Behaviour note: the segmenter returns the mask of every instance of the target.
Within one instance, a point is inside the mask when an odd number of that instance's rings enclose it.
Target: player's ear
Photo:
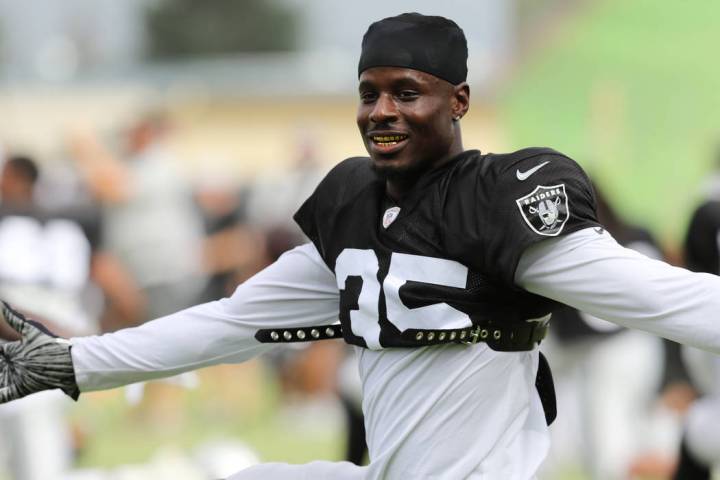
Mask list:
[[[452,117],[458,119],[463,117],[467,112],[469,108],[470,94],[470,88],[467,82],[463,82],[453,87],[452,108]]]

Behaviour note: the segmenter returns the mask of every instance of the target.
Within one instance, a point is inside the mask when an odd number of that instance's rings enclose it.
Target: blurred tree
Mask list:
[[[164,0],[157,3],[148,10],[146,20],[148,36],[148,54],[150,58],[160,59],[175,58],[195,55],[252,52],[289,51],[295,47],[297,29],[296,16],[290,8],[275,2],[259,0],[213,0],[207,1],[185,0]]]

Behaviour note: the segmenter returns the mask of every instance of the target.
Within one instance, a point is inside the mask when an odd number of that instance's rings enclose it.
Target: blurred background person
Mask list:
[[[305,241],[301,231],[292,219],[300,204],[312,194],[318,183],[328,171],[327,162],[323,162],[320,157],[318,140],[322,135],[311,129],[305,128],[296,133],[290,161],[280,174],[271,171],[257,176],[248,187],[246,214],[248,223],[262,229],[271,238],[273,234],[286,236],[285,245],[278,250],[283,250],[290,246],[295,246]],[[278,251],[270,253],[271,257],[276,257]],[[279,244],[284,243],[278,239]]]
[[[285,413],[289,421],[344,424],[345,444],[343,459],[359,465],[366,460],[367,448],[365,437],[364,419],[361,406],[361,388],[356,359],[349,346],[341,342],[309,342],[293,348],[270,353],[271,363],[277,369],[285,403]],[[296,134],[292,161],[281,175],[271,174],[261,175],[247,186],[246,224],[261,233],[265,242],[265,266],[275,261],[282,253],[308,240],[291,217],[298,207],[314,190],[327,171],[327,165],[319,159],[318,133],[306,128]]]
[[[203,243],[205,235],[200,212],[194,201],[192,188],[180,171],[179,160],[167,143],[170,127],[167,116],[161,111],[149,111],[133,121],[125,131],[119,152],[115,153],[90,131],[77,132],[70,142],[73,158],[91,193],[102,209],[104,220],[103,234],[107,248],[129,273],[133,287],[130,293],[143,308],[140,323],[181,310],[198,302],[207,282],[207,274],[203,264]],[[169,383],[192,389],[198,386],[198,376],[193,372],[173,377],[147,389],[145,383],[131,385],[125,388],[127,399],[133,405],[138,404],[148,395],[144,415],[161,425],[175,423],[184,413],[174,387],[166,388]]]
[[[204,228],[203,253],[203,266],[208,278],[207,284],[199,299],[200,302],[206,302],[229,296],[240,283],[260,270],[267,263],[266,256],[265,239],[262,231],[249,225],[247,221],[247,199],[248,189],[238,185],[220,172],[210,172],[203,175],[195,188],[194,198],[201,214]]]
[[[201,248],[204,234],[200,216],[193,202],[191,189],[178,169],[178,159],[166,143],[169,126],[167,118],[162,113],[149,113],[136,120],[126,131],[123,145],[124,151],[115,155],[93,135],[89,133],[77,135],[72,143],[74,159],[90,190],[102,207],[104,218],[104,237],[109,251],[116,255],[130,273],[145,304],[144,320],[160,317],[182,309],[194,303],[205,285],[206,279],[202,269]]]
[[[42,207],[36,202],[39,167],[31,157],[11,154],[3,163],[0,179],[0,297],[15,303],[51,328],[69,335],[85,335],[101,332],[100,318],[106,300],[123,302],[124,291],[118,287],[123,272],[111,256],[102,251],[101,222],[97,211],[84,205],[59,209]],[[58,477],[69,469],[80,438],[74,435],[67,420],[68,400],[56,392],[44,392],[17,403],[0,407],[1,442],[14,480],[43,480]],[[124,308],[123,322],[132,326],[139,312]],[[13,339],[16,333],[0,327],[0,338]],[[43,451],[42,460],[38,460],[37,451]]]
[[[678,466],[673,480],[708,480],[712,478],[713,469],[720,467],[720,357],[687,347],[683,347],[684,359],[700,396],[690,407],[685,420],[682,443],[679,453]],[[716,168],[705,183],[702,201],[692,214],[685,238],[685,259],[688,270],[720,275],[720,173],[720,155],[716,155]]]
[[[542,347],[549,352],[558,393],[558,418],[551,428],[556,449],[550,455],[548,478],[554,478],[552,468],[562,468],[557,464],[571,465],[579,459],[584,473],[593,480],[619,480],[630,478],[631,467],[636,457],[654,451],[672,449],[676,435],[673,424],[658,418],[657,405],[663,373],[664,357],[663,340],[642,332],[626,329],[569,307],[565,306],[553,312],[551,327],[552,341]],[[595,184],[598,220],[620,244],[655,259],[663,259],[660,247],[647,229],[625,222],[610,204],[600,188]]]

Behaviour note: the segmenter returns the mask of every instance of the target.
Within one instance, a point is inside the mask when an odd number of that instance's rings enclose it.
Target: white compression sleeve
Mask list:
[[[712,352],[720,353],[720,276],[696,273],[655,260],[621,246],[606,232],[599,234],[593,229],[586,229],[563,237],[546,240],[529,248],[522,256],[515,274],[516,283],[527,291],[556,300],[598,317],[623,326],[639,329]]]
[[[72,338],[72,354],[77,382],[82,392],[111,388],[135,382],[174,375],[182,372],[222,363],[239,363],[267,351],[272,346],[259,343],[254,337],[256,330],[266,328],[285,328],[336,323],[338,314],[338,290],[334,274],[326,267],[313,244],[306,244],[282,255],[276,262],[239,286],[231,297],[193,307],[158,319],[137,327],[99,336]]]

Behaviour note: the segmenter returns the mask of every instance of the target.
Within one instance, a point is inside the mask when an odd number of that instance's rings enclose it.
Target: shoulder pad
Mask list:
[[[331,200],[335,202],[351,199],[359,192],[363,190],[371,183],[378,178],[372,169],[371,160],[367,157],[352,157],[342,161],[331,169],[318,186],[317,191],[324,199]]]

